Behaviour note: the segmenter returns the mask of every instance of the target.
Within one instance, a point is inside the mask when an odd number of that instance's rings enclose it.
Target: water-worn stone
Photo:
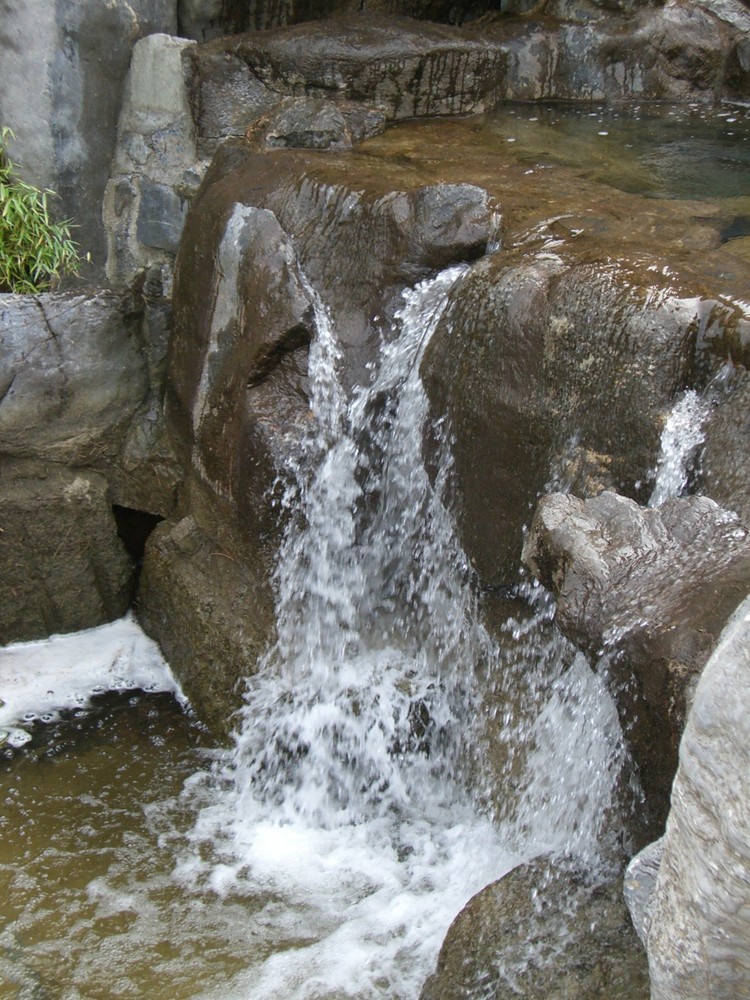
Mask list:
[[[627,867],[623,886],[624,898],[632,919],[634,927],[642,943],[646,947],[648,930],[651,918],[651,906],[656,879],[663,855],[664,837],[648,845],[632,858]]]
[[[169,431],[185,475],[179,511],[195,521],[195,531],[216,542],[225,558],[257,580],[255,588],[270,606],[269,570],[283,524],[275,484],[292,476],[311,417],[307,381],[308,347],[316,332],[314,289],[319,289],[343,343],[341,374],[348,384],[368,376],[363,363],[379,341],[381,310],[394,310],[405,285],[449,263],[482,253],[494,229],[493,211],[485,191],[476,186],[439,184],[394,191],[384,176],[349,174],[347,186],[316,177],[307,154],[258,154],[245,143],[222,147],[191,209],[178,255],[174,288],[174,326],[168,358],[167,411]],[[163,528],[148,549],[139,603],[147,628],[169,651],[170,660],[179,677],[190,676],[196,702],[210,706],[220,683],[204,675],[211,694],[198,692],[201,656],[189,652],[195,632],[186,632],[181,646],[170,637],[169,618],[158,610],[169,606],[171,613],[187,620],[199,588],[177,581],[180,572],[155,551],[168,528]],[[216,647],[238,649],[226,615],[212,617],[212,635],[227,627],[226,641]],[[241,667],[241,653],[233,653],[230,672],[235,679],[253,669],[252,658]],[[208,592],[214,561],[207,560],[202,571]],[[246,648],[243,655],[256,657],[261,643]],[[207,712],[217,725],[222,712],[208,708]],[[325,176],[330,160],[319,161]]]
[[[601,885],[588,880],[580,870],[556,860],[543,858],[519,866],[503,878],[480,891],[468,903],[450,926],[438,958],[436,973],[426,981],[419,1000],[514,1000],[521,995],[526,1000],[602,1000],[645,1000],[649,996],[646,957],[634,931],[622,897],[619,877]]]
[[[658,833],[669,809],[669,792],[677,761],[677,750],[695,683],[729,615],[750,586],[750,537],[736,516],[704,496],[670,500],[657,509],[646,509],[610,491],[587,501],[565,494],[547,495],[538,503],[524,550],[524,560],[557,600],[556,621],[563,632],[595,661],[606,654],[603,662],[610,672],[624,728],[637,762],[654,832]]]
[[[624,492],[641,497],[658,449],[663,416],[676,390],[688,376],[698,325],[697,300],[679,297],[653,274],[650,288],[626,264],[577,262],[557,254],[499,255],[480,264],[452,291],[451,302],[425,354],[421,371],[434,411],[450,419],[461,504],[458,515],[463,544],[482,581],[491,585],[513,582],[533,503],[559,465],[561,475],[597,492],[611,482]]]
[[[700,491],[711,497],[723,506],[737,513],[745,525],[750,527],[750,374],[742,367],[731,373],[723,390],[717,395],[716,404],[704,425],[705,439],[701,453],[700,468]]]
[[[0,501],[0,644],[42,638],[52,633],[73,631],[98,625],[123,615],[130,603],[133,567],[117,534],[105,479],[90,472],[82,473],[40,466],[35,477],[17,478],[5,474]]]
[[[750,993],[750,726],[750,599],[745,599],[732,617],[701,676],[680,749],[680,761],[672,793],[672,808],[667,824],[662,858],[651,903],[647,941],[653,1000],[746,1000]]]
[[[499,90],[506,99],[617,100],[633,98],[644,100],[686,100],[702,97],[741,99],[748,91],[748,73],[742,62],[750,16],[739,0],[729,0],[725,3],[686,4],[672,0],[662,5],[642,4],[606,4],[579,2],[568,0],[548,0],[525,18],[497,17],[484,30],[485,38],[508,53],[507,70]]]
[[[273,601],[265,566],[238,556],[238,546],[225,537],[220,541],[203,531],[191,515],[180,520],[165,522],[154,530],[148,544],[141,577],[138,605],[139,620],[146,631],[156,638],[196,712],[215,734],[226,736],[233,729],[233,714],[241,705],[245,678],[252,674],[273,633]]]
[[[480,35],[439,25],[396,20],[359,14],[325,21],[315,21],[268,32],[216,39],[185,54],[190,61],[191,89],[195,119],[203,140],[229,134],[242,135],[254,120],[282,96],[310,96],[357,101],[380,108],[389,121],[420,115],[457,114],[481,110],[494,104],[496,87],[506,61],[502,49],[488,45]]]

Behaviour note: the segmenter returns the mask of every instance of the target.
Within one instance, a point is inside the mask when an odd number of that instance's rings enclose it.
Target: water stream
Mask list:
[[[286,498],[290,515],[277,569],[278,639],[248,687],[232,751],[189,749],[189,730],[158,763],[158,739],[108,747],[103,762],[65,744],[34,759],[40,794],[36,800],[17,793],[5,815],[2,865],[9,919],[0,937],[1,966],[16,984],[7,995],[43,997],[196,997],[247,1000],[416,999],[451,921],[471,895],[521,861],[546,851],[573,852],[594,868],[605,836],[616,826],[614,788],[624,757],[615,707],[603,684],[553,629],[545,597],[530,589],[528,605],[493,640],[480,622],[468,564],[444,499],[451,469],[448,433],[438,429],[430,476],[421,457],[428,405],[419,377],[420,356],[442,313],[448,291],[465,269],[457,266],[407,292],[368,385],[348,398],[338,378],[338,339],[321,305],[310,363],[314,424]],[[73,783],[62,795],[63,814],[51,821],[49,799],[56,769]],[[116,776],[95,792],[88,781],[108,768]],[[14,758],[5,774],[12,787],[21,769]],[[35,807],[48,819],[40,831]]]

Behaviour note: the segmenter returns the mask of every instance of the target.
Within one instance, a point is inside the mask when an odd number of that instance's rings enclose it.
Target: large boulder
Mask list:
[[[141,315],[130,309],[128,301],[106,290],[89,294],[0,295],[0,455],[16,458],[42,458],[70,465],[91,464],[117,454],[133,415],[149,394],[148,361],[141,340]]]
[[[596,264],[546,253],[498,255],[481,263],[453,290],[450,303],[425,355],[421,371],[434,412],[448,416],[453,437],[457,487],[461,497],[458,519],[464,546],[483,583],[494,585],[514,582],[525,528],[537,497],[555,473],[568,485],[591,494],[611,485],[628,494],[645,499],[648,479],[655,460],[664,415],[677,388],[688,378],[699,322],[698,300],[679,295],[652,273],[650,287],[625,262]]]
[[[165,435],[160,413],[169,320],[161,305],[151,300],[148,283],[136,294],[120,295],[104,289],[78,293],[46,293],[38,296],[2,295],[0,301],[0,454],[7,468],[16,463],[46,461],[62,467],[95,469],[108,479],[112,503],[164,516],[174,508],[177,473],[174,456]]]
[[[132,598],[133,565],[117,535],[106,479],[90,472],[78,473],[43,465],[24,469],[24,476],[5,475],[0,505],[0,644],[42,638],[48,635],[92,627],[124,615]]]
[[[497,1000],[514,1000],[521,995],[527,1000],[602,1000],[646,1000],[649,994],[646,956],[635,933],[622,897],[620,878],[598,881],[572,866],[546,857],[521,865],[474,896],[450,926],[438,957],[437,970],[426,982],[419,1000],[478,1000],[487,996]]]
[[[138,617],[145,630],[156,637],[197,714],[215,735],[227,737],[235,725],[234,714],[241,705],[245,681],[254,671],[273,634],[273,600],[267,578],[267,567],[238,555],[242,546],[228,536],[226,529],[220,541],[205,532],[192,515],[165,522],[154,530],[146,550],[138,601]]]
[[[278,30],[217,39],[186,51],[194,116],[201,143],[200,148],[211,153],[220,137],[240,136],[282,97],[321,96],[333,101],[356,101],[379,110],[388,122],[421,115],[445,115],[481,111],[493,105],[506,62],[501,47],[490,45],[479,33],[439,25],[360,14],[286,27]]]
[[[739,1000],[750,996],[750,817],[750,633],[750,599],[745,599],[733,615],[700,679],[680,749],[680,762],[672,793],[672,808],[667,824],[662,858],[648,911],[646,935],[653,1000]]]
[[[570,494],[545,495],[537,506],[523,556],[539,580],[553,593],[557,601],[556,619],[561,630],[610,674],[623,723],[638,766],[654,832],[658,832],[669,809],[669,793],[677,762],[677,750],[697,679],[729,615],[750,586],[750,536],[737,517],[706,497],[674,498],[658,508],[640,508],[636,503],[607,490],[598,497],[584,501]]]

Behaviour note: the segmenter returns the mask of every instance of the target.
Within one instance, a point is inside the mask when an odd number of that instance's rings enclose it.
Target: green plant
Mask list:
[[[77,274],[82,260],[77,246],[71,237],[69,221],[54,223],[49,214],[48,199],[56,196],[49,190],[41,190],[15,177],[16,167],[7,154],[7,142],[15,137],[12,130],[6,126],[0,128],[0,292],[36,293],[57,285],[64,274]]]

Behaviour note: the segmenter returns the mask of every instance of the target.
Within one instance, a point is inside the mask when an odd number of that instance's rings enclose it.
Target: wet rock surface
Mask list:
[[[273,603],[267,580],[268,567],[257,561],[253,564],[240,556],[241,546],[229,538],[225,528],[221,541],[206,533],[192,515],[182,519],[167,521],[155,530],[149,542],[142,574],[138,602],[139,619],[146,630],[157,637],[164,654],[179,675],[181,684],[199,717],[215,735],[226,737],[234,727],[233,713],[241,706],[245,679],[251,675],[272,634],[273,626]]]
[[[563,478],[597,492],[608,482],[635,496],[647,479],[659,441],[663,413],[688,373],[697,324],[695,303],[653,290],[653,306],[647,307],[627,268],[565,261],[560,255],[530,254],[510,256],[501,254],[474,270],[457,290],[427,353],[422,372],[435,411],[448,415],[455,441],[456,470],[462,501],[459,517],[465,546],[482,580],[493,585],[512,580],[532,504],[557,464]]]
[[[696,683],[729,615],[750,588],[750,538],[738,518],[704,496],[670,500],[657,509],[646,509],[609,491],[585,501],[570,495],[550,494],[539,502],[524,550],[524,558],[541,582],[553,592],[557,602],[556,619],[562,631],[610,673],[624,728],[640,771],[641,781],[657,832],[669,809],[669,790],[676,767],[678,746]]]
[[[584,874],[558,861],[543,858],[524,864],[479,892],[463,909],[449,929],[439,955],[436,973],[426,981],[419,1000],[506,1000],[520,996],[533,1000],[562,1000],[569,997],[597,1000],[605,996],[617,1000],[646,1000],[649,994],[646,956],[635,933],[622,897],[619,877],[603,884],[588,884]]]
[[[705,438],[701,453],[699,486],[700,490],[713,498],[723,506],[736,512],[745,525],[750,525],[750,376],[743,367],[732,371],[727,383],[705,425]]]

